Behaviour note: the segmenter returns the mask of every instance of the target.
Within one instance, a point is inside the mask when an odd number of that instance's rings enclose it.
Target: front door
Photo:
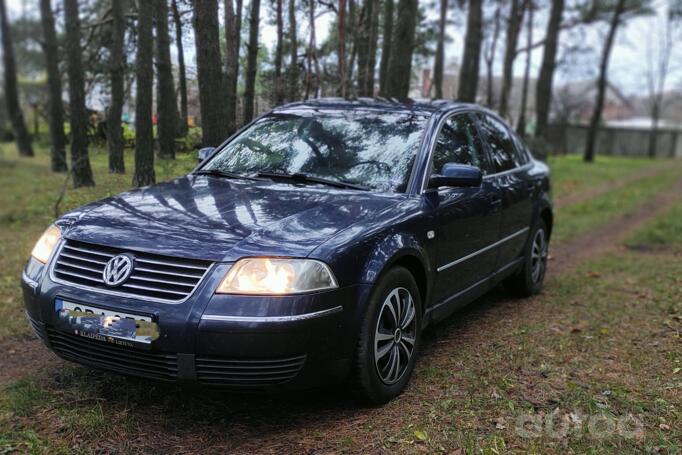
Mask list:
[[[437,275],[434,292],[434,301],[438,303],[472,287],[492,273],[495,266],[498,252],[495,244],[499,232],[501,199],[498,189],[493,182],[484,179],[481,187],[469,188],[441,188],[428,190],[426,196],[435,208],[437,221],[436,239],[437,245]],[[446,163],[464,164],[479,167],[485,175],[491,171],[473,119],[469,114],[455,114],[447,119],[441,128],[433,154],[430,174],[438,174]]]

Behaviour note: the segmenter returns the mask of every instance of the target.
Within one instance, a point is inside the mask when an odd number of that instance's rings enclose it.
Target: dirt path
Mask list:
[[[609,181],[584,191],[568,194],[562,197],[559,197],[554,200],[555,209],[559,209],[571,205],[587,201],[610,191],[616,190],[638,181],[657,175],[664,169],[659,165],[655,165],[636,172],[616,181]]]

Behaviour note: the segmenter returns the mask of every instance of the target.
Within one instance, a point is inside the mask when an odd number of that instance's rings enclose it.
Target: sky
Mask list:
[[[618,32],[610,64],[610,80],[625,93],[631,95],[641,94],[646,91],[645,77],[648,59],[651,47],[648,43],[656,42],[662,20],[665,16],[665,0],[653,0],[657,11],[656,15],[632,20]],[[558,83],[574,80],[582,80],[596,74],[598,54],[601,50],[605,27],[589,27],[585,30],[564,32],[562,36],[566,41],[576,42],[593,49],[594,53],[584,52],[578,54],[578,58],[563,66],[556,79]],[[446,46],[446,63],[459,63],[462,55],[464,35],[463,19],[459,18],[458,23],[448,25],[447,31],[450,41]],[[24,11],[36,13],[38,0],[6,0],[10,18],[16,18]],[[261,20],[260,41],[272,49],[276,39],[275,27],[269,24],[264,15]],[[316,21],[316,31],[319,44],[326,38],[332,18],[332,14],[323,14]],[[673,66],[667,85],[667,90],[682,90],[682,67]],[[545,34],[547,13],[537,15],[533,32],[536,40]],[[532,51],[531,62],[531,74],[537,75],[542,60],[542,47]],[[522,76],[526,57],[522,55],[515,63],[515,75]],[[438,12],[435,6],[427,11],[428,20],[436,20]],[[673,61],[682,61],[682,45],[677,45]],[[301,23],[299,29],[299,34],[304,37],[308,32],[307,24]],[[186,50],[188,62],[192,63],[194,55],[190,45]],[[500,61],[495,72],[501,73]],[[525,42],[525,37],[522,33],[520,43]],[[498,47],[503,48],[502,39]],[[454,14],[463,15],[460,10]],[[682,32],[677,36],[682,39]]]

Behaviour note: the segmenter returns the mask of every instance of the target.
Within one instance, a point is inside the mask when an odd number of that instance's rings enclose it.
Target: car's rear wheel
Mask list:
[[[384,274],[376,285],[371,295],[357,346],[355,372],[356,390],[361,399],[372,404],[383,404],[400,394],[408,382],[414,367],[421,334],[421,298],[414,278],[408,270],[402,267],[395,267]]]
[[[531,232],[524,256],[523,264],[520,270],[505,281],[506,288],[515,294],[524,297],[528,297],[538,293],[542,288],[547,267],[548,252],[549,244],[549,233],[546,225],[543,220],[539,220],[534,228]]]

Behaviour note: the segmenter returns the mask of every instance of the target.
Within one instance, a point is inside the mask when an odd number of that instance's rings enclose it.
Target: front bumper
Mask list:
[[[229,266],[217,263],[188,300],[177,304],[152,302],[85,289],[52,281],[46,267],[31,259],[22,276],[22,286],[27,315],[34,330],[50,349],[65,359],[86,365],[125,374],[166,381],[198,383],[209,386],[258,389],[306,387],[343,380],[349,372],[365,303],[370,290],[368,285],[355,285],[327,291],[295,296],[270,297],[214,295],[215,288]],[[55,303],[58,298],[99,308],[153,317],[159,325],[161,336],[146,349],[124,346],[83,337],[57,329]]]

